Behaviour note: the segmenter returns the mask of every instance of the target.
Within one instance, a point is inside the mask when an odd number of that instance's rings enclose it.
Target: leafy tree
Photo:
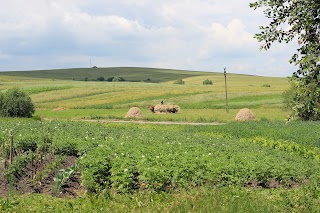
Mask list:
[[[105,81],[105,78],[101,76],[102,77],[98,77],[97,80],[98,81]]]
[[[213,85],[213,82],[211,80],[207,79],[203,81],[203,85]]]
[[[115,77],[110,77],[106,80],[109,82],[112,82],[114,78]]]
[[[8,90],[4,93],[0,95],[0,114],[1,116],[10,117],[31,117],[35,110],[34,111],[34,106],[32,101],[30,97],[24,92],[17,88],[13,88]]]
[[[122,77],[115,77],[111,80],[114,82],[120,82],[127,81]]]
[[[175,81],[174,84],[181,84],[181,85],[185,84],[185,81],[181,80],[183,79],[179,79]]]
[[[271,19],[269,25],[260,27],[261,32],[255,35],[259,42],[263,42],[261,49],[268,50],[273,42],[284,42],[288,43],[297,38],[300,46],[291,58],[290,63],[294,63],[299,69],[291,76],[292,85],[290,94],[291,100],[285,100],[287,106],[291,108],[292,112],[291,118],[297,117],[303,120],[320,120],[320,74],[319,76],[320,66],[316,65],[320,58],[320,1],[316,0],[260,0],[250,4],[253,9],[264,8],[264,13],[267,18]]]

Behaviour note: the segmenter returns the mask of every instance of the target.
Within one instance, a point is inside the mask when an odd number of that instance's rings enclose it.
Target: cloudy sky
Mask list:
[[[298,47],[296,43],[275,45],[268,51],[259,51],[260,44],[253,37],[259,30],[259,26],[269,23],[261,11],[255,11],[248,6],[252,0],[107,0],[1,0],[0,19],[0,71],[26,70],[83,67],[95,66],[102,67],[135,66],[210,71],[221,72],[225,66],[228,72],[268,76],[289,76],[296,68],[287,62]]]

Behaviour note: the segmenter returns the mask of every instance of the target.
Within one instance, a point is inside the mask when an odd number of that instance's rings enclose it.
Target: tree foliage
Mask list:
[[[30,97],[24,92],[17,88],[13,88],[8,90],[4,93],[0,93],[0,116],[9,117],[31,117],[35,110],[34,109],[34,105]]]
[[[174,84],[181,84],[181,85],[185,84],[185,80],[184,82],[183,79],[179,79],[175,81]]]
[[[115,77],[111,80],[114,82],[120,82],[127,81],[122,77]]]
[[[102,77],[98,77],[97,80],[98,81],[105,81],[105,78],[101,76]]]
[[[207,79],[203,81],[203,85],[213,85],[213,82],[211,80]]]
[[[260,0],[250,4],[253,9],[264,8],[264,15],[271,20],[268,26],[260,26],[261,32],[255,35],[259,42],[263,42],[261,48],[267,50],[270,48],[273,42],[289,42],[297,39],[300,46],[291,58],[290,62],[298,66],[298,71],[294,72],[291,79],[292,82],[291,93],[292,100],[286,100],[287,106],[291,107],[293,113],[290,118],[297,117],[303,120],[320,120],[320,78],[319,74],[320,68],[317,64],[320,59],[320,0]]]

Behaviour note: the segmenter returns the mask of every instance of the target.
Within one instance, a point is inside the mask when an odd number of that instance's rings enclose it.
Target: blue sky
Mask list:
[[[268,76],[289,76],[296,68],[288,62],[297,48],[297,42],[286,44],[276,44],[268,51],[259,51],[260,44],[253,37],[255,33],[259,32],[259,26],[267,24],[268,20],[263,16],[262,11],[255,11],[248,6],[252,0],[111,0],[12,0],[1,2],[0,19],[0,71],[29,70],[82,67],[94,66],[103,67],[132,66],[167,68],[220,72],[227,66],[227,72]]]

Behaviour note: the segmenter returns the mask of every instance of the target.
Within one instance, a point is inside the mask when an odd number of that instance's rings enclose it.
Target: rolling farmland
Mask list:
[[[35,118],[0,118],[0,156],[1,160],[0,193],[0,212],[86,211],[90,209],[94,212],[102,211],[137,212],[319,212],[320,200],[319,196],[320,150],[319,122],[286,122],[287,112],[282,110],[282,94],[289,86],[288,79],[230,74],[227,79],[229,100],[229,114],[225,109],[224,75],[220,73],[211,73],[139,68],[82,69],[0,73],[0,91],[17,86],[30,95],[36,107]],[[148,110],[148,106],[162,102],[180,105],[181,111],[175,114],[153,114]],[[131,106],[141,107],[144,123],[112,123],[107,120],[130,121],[123,117]],[[235,115],[241,108],[250,108],[256,116],[256,121],[246,122],[234,122]],[[148,121],[197,122],[205,123],[218,122],[226,124],[216,126],[176,125],[163,125],[148,123]],[[8,166],[10,136],[8,130],[13,132],[15,154],[13,163]],[[96,81],[103,73],[106,79],[108,71],[111,76],[120,76],[129,81],[123,82]],[[214,85],[202,85],[205,79],[211,79]],[[182,85],[172,84],[179,79],[186,82]],[[147,77],[158,83],[143,82]],[[79,79],[72,79],[76,72]]]

